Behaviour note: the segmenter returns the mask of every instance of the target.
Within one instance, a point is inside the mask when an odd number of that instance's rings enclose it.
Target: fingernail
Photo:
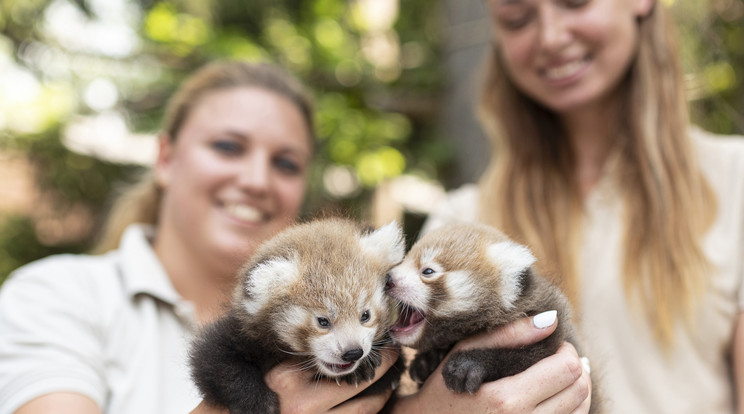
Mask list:
[[[535,315],[532,320],[534,327],[541,329],[546,328],[553,325],[557,318],[557,310],[551,310]]]
[[[589,360],[587,357],[581,357],[580,360],[583,368],[587,373],[591,373],[590,361]]]

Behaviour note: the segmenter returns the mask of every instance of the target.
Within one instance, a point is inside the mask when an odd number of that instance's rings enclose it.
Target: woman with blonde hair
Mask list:
[[[563,288],[575,305],[594,366],[601,367],[603,392],[612,413],[733,413],[744,392],[744,282],[744,140],[714,137],[690,125],[675,35],[667,10],[654,0],[488,0],[488,5],[496,33],[485,74],[479,114],[492,142],[492,160],[478,183],[454,191],[427,223],[427,229],[452,219],[480,220],[500,228],[515,239],[530,246],[538,258],[538,268]]]

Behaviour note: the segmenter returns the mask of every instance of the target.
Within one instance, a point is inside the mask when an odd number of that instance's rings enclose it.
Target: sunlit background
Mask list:
[[[487,148],[473,116],[472,105],[478,64],[490,34],[482,0],[172,0],[1,0],[0,11],[0,283],[12,268],[50,253],[83,251],[90,246],[114,193],[155,159],[155,139],[164,104],[178,83],[195,68],[215,58],[270,60],[285,66],[312,88],[317,106],[317,125],[322,144],[313,173],[306,214],[328,210],[375,222],[399,219],[410,233],[416,231],[432,205],[443,196],[445,190],[476,178],[486,160]],[[665,0],[679,22],[695,122],[717,133],[744,133],[744,3],[740,0]]]

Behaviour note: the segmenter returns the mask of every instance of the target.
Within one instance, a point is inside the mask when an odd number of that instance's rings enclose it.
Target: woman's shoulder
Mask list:
[[[6,282],[0,288],[4,289],[8,286],[13,286],[17,284],[28,285],[32,284],[49,286],[53,289],[78,289],[86,285],[92,289],[121,289],[122,279],[125,275],[126,261],[144,261],[139,244],[145,244],[145,236],[142,229],[133,226],[124,233],[121,248],[98,255],[72,253],[52,255],[26,264],[13,271]],[[74,284],[74,288],[69,287]]]
[[[28,295],[32,297],[42,298],[46,295],[53,297],[64,297],[68,300],[85,300],[91,296],[95,297],[106,291],[117,290],[120,285],[117,274],[116,253],[109,253],[102,256],[96,256],[81,254],[63,254],[46,257],[25,265],[15,270],[0,288],[0,293],[10,296],[19,296]]]

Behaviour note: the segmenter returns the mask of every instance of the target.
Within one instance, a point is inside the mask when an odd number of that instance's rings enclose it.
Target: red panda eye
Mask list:
[[[362,313],[360,320],[362,323],[366,322],[370,320],[370,312],[367,310]]]
[[[425,268],[422,272],[423,275],[430,275],[434,273],[436,272],[433,269],[429,268]]]
[[[319,326],[322,327],[327,328],[325,327],[330,327],[330,322],[327,318],[323,317],[318,317],[317,320]]]

